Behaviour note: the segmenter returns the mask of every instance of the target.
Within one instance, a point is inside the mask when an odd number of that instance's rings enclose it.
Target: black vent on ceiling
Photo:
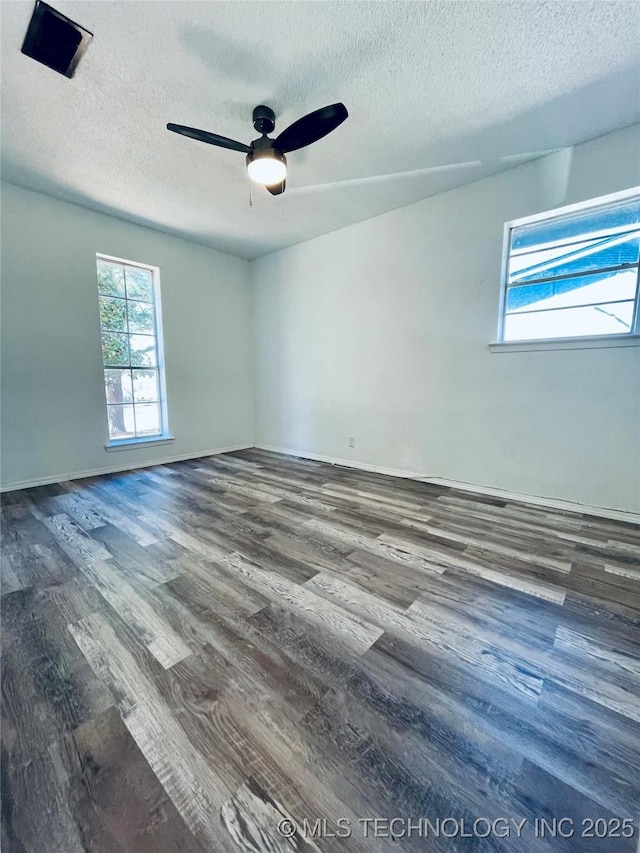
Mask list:
[[[93,36],[90,32],[40,0],[36,0],[35,6],[22,48],[22,53],[70,78],[74,75],[77,66]]]

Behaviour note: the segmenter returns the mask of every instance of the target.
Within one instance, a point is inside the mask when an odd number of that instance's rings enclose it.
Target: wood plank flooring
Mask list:
[[[540,507],[253,450],[5,494],[2,509],[2,847],[5,853],[180,853],[397,850],[398,846],[437,853],[584,853],[635,853],[640,847],[640,528],[628,523]]]

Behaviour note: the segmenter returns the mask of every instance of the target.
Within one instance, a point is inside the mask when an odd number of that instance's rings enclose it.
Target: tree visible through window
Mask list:
[[[158,292],[157,271],[148,267],[97,256],[97,272],[105,386],[110,440],[116,441],[164,435],[166,429],[163,402],[163,381],[158,332]]]
[[[626,198],[613,200],[598,199],[586,206],[561,210],[509,223],[506,228],[507,252],[499,339],[503,341],[632,334],[638,323],[638,281],[640,230],[640,196],[627,194]]]

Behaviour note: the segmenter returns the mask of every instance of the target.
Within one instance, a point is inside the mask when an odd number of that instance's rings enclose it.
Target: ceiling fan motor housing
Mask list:
[[[252,141],[249,145],[253,153],[262,150],[266,149],[270,149],[277,150],[274,144],[274,140],[266,137],[262,137]]]
[[[254,108],[252,118],[255,130],[265,135],[272,132],[275,127],[275,115],[273,110],[265,105],[260,105]]]

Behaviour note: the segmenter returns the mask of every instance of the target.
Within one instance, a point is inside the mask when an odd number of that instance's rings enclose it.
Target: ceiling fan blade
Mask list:
[[[171,131],[203,142],[221,147],[246,153],[250,153],[251,149],[249,146],[234,140],[209,132],[191,127],[168,123],[166,128]]]
[[[276,195],[284,193],[286,186],[286,177],[282,182],[277,184],[271,185],[266,185],[266,189],[273,195]]]
[[[274,141],[274,147],[283,153],[287,153],[307,146],[319,140],[337,128],[349,116],[346,107],[341,103],[336,103],[319,109],[297,120],[283,131]]]
[[[365,186],[397,179],[424,176],[429,174],[449,171],[464,168],[469,169],[483,165],[481,160],[472,161],[428,167],[420,169],[373,176],[299,187],[293,187],[289,192],[293,194],[303,194],[352,187]]]

